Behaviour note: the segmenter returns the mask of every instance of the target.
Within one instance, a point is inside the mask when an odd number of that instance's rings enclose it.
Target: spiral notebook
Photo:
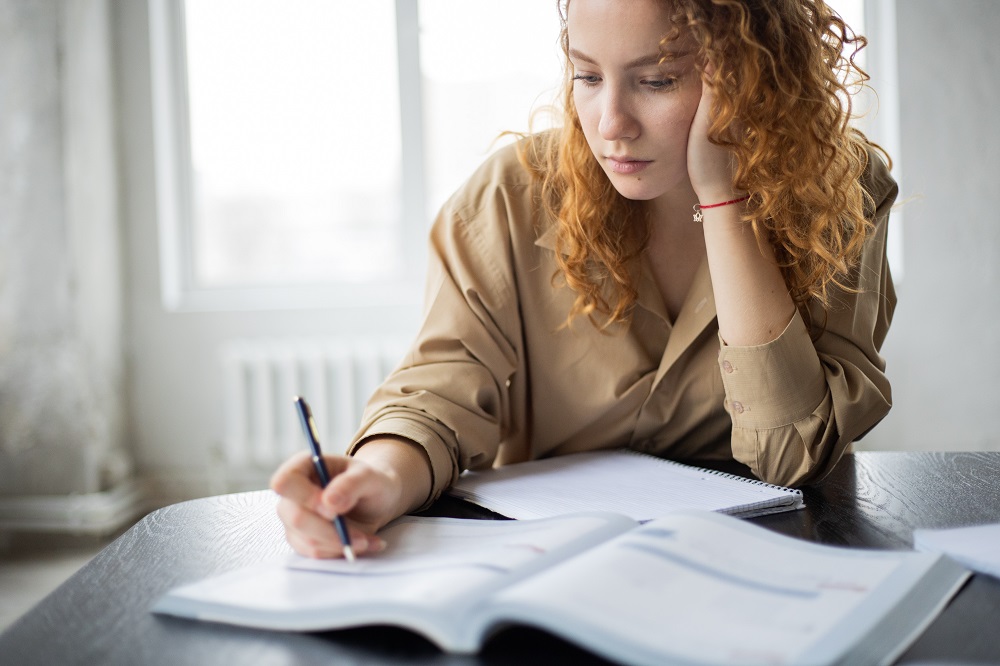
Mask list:
[[[803,508],[804,504],[801,491],[711,470],[687,465],[628,450],[605,450],[561,456],[514,464],[479,472],[468,471],[461,475],[448,493],[512,519],[544,518],[583,511],[608,511],[623,514],[639,521],[645,521],[679,510],[690,509],[714,511],[743,518]]]

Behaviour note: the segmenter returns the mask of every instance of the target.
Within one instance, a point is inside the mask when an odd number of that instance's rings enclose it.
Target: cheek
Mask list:
[[[668,109],[664,109],[660,115],[661,120],[658,124],[661,136],[669,137],[675,142],[686,142],[695,117],[700,99],[700,95],[692,98],[679,100]]]
[[[591,100],[588,100],[584,94],[576,92],[574,95],[574,106],[585,136],[586,136],[589,142],[597,130],[600,119],[599,114],[594,112],[597,105]]]

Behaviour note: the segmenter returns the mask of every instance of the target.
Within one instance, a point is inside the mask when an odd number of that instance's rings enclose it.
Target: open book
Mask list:
[[[632,664],[742,664],[765,663],[825,664],[888,663],[900,654],[932,620],[970,574],[947,557],[926,553],[845,549],[808,543],[723,515],[707,512],[681,512],[640,524],[619,514],[586,513],[525,522],[403,517],[381,532],[390,547],[383,553],[351,563],[341,560],[314,560],[291,556],[174,589],[158,601],[153,612],[274,630],[313,631],[372,625],[395,625],[418,632],[448,652],[474,653],[501,628],[515,623],[541,628],[611,659]]]
[[[539,518],[584,511],[613,511],[642,521],[680,509],[699,509],[747,517],[802,508],[804,504],[801,491],[765,483],[761,481],[682,464],[630,450],[616,449],[573,454],[507,465],[485,471],[463,473],[448,493],[513,519]]]

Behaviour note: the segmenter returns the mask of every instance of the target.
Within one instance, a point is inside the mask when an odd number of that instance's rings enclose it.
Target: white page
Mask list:
[[[493,569],[477,567],[456,567],[450,570],[441,568],[424,571],[414,571],[407,575],[334,575],[286,567],[285,557],[253,567],[242,569],[173,590],[167,595],[173,599],[204,605],[219,605],[233,609],[235,617],[253,614],[258,618],[251,626],[304,629],[329,629],[331,612],[390,602],[396,605],[419,605],[429,609],[446,607],[456,598],[497,578],[500,574]],[[314,627],[300,625],[302,618],[315,618],[318,624]],[[285,613],[294,616],[291,625],[284,624],[281,618]],[[217,612],[210,619],[228,621],[226,614]]]
[[[560,632],[602,654],[624,654],[618,650],[638,650],[624,659],[655,664],[655,659],[641,657],[661,651],[693,663],[806,663],[805,654],[820,664],[836,660],[835,650],[852,646],[879,618],[870,605],[890,604],[907,589],[895,576],[909,564],[902,560],[915,554],[841,549],[799,542],[714,514],[693,515],[693,511],[654,521],[497,594],[497,612],[560,623]]]
[[[460,566],[483,568],[503,572],[515,569],[606,524],[608,516],[571,516],[557,521],[496,521],[484,520],[400,518],[378,533],[388,543],[385,551],[360,558],[353,563],[342,559],[319,559],[291,556],[287,562],[290,568],[355,576],[423,573],[437,569],[450,570]]]
[[[384,553],[362,556],[353,564],[342,559],[322,560],[286,555],[262,564],[217,576],[172,590],[155,609],[164,612],[265,627],[303,629],[326,628],[337,625],[330,618],[348,618],[354,613],[368,613],[377,618],[383,607],[453,610],[456,601],[511,576],[511,571],[525,566],[577,541],[589,544],[634,526],[634,522],[620,516],[590,514],[543,521],[495,521],[402,517],[379,532],[389,545]]]
[[[917,550],[945,553],[971,569],[1000,578],[1000,523],[944,529],[914,529],[914,545]]]
[[[622,450],[609,450],[562,456],[509,465],[483,472],[462,474],[452,490],[452,494],[512,518],[539,518],[583,511],[612,511],[642,521],[684,509],[731,512],[734,507],[756,506],[761,503],[775,502],[790,509],[803,506],[800,492],[674,463],[650,456]]]

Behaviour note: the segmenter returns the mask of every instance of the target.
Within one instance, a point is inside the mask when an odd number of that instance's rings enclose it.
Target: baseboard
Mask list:
[[[70,494],[62,496],[24,496],[0,498],[0,532],[44,532],[104,536],[128,526],[152,510],[180,502],[202,497],[267,488],[271,470],[246,468],[198,470],[182,469],[160,470],[126,481],[107,491],[87,494]]]
[[[147,507],[147,494],[143,483],[137,480],[128,480],[106,491],[84,494],[71,494],[60,496],[25,496],[0,498],[0,531],[59,532],[73,534],[103,536],[121,529],[144,513]]]

